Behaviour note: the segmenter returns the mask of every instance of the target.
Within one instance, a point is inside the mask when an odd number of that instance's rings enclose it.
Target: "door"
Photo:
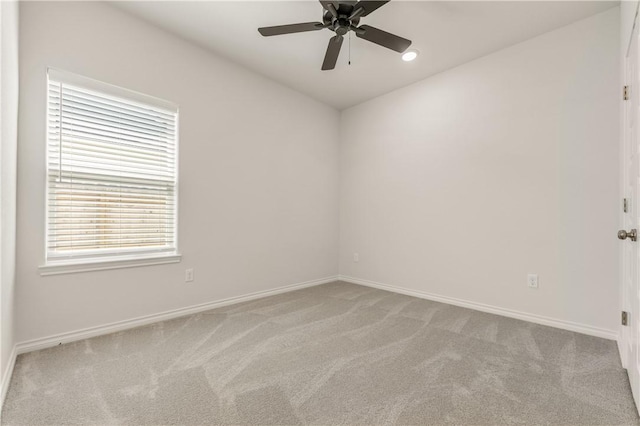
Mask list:
[[[636,406],[640,407],[639,393],[640,379],[640,369],[638,356],[640,300],[639,286],[640,260],[639,242],[636,233],[639,228],[640,210],[640,178],[638,124],[638,119],[640,96],[640,89],[638,39],[638,24],[636,15],[625,63],[625,84],[627,91],[623,112],[623,190],[626,204],[623,215],[623,229],[618,234],[622,245],[622,263],[623,267],[622,280],[623,309],[627,312],[627,326],[622,328],[622,349]]]

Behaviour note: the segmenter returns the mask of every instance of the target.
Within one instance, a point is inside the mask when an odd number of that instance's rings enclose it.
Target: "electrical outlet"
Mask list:
[[[194,281],[194,270],[191,268],[185,270],[185,282],[190,282]]]
[[[355,262],[359,262],[359,253],[354,253],[353,257],[353,261]]]
[[[527,278],[528,287],[533,288],[538,288],[538,275],[536,274],[529,274]]]

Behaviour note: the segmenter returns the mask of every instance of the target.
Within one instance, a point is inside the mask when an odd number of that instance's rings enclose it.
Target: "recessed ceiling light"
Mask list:
[[[419,54],[417,50],[413,49],[412,50],[406,51],[402,56],[402,60],[408,62],[415,60]]]

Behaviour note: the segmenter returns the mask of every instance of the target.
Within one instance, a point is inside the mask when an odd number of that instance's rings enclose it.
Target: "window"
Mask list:
[[[46,260],[48,265],[57,263],[72,264],[111,260],[127,260],[176,255],[177,244],[177,108],[167,102],[56,70],[48,69],[47,200]]]

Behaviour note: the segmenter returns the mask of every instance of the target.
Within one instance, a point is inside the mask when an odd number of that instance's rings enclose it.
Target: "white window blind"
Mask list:
[[[94,90],[95,83],[86,85],[70,83],[50,71],[48,82],[47,223],[46,253],[48,261],[107,257],[172,252],[176,252],[177,204],[177,110],[144,103],[124,89],[120,89],[126,96],[115,96],[107,91]]]

